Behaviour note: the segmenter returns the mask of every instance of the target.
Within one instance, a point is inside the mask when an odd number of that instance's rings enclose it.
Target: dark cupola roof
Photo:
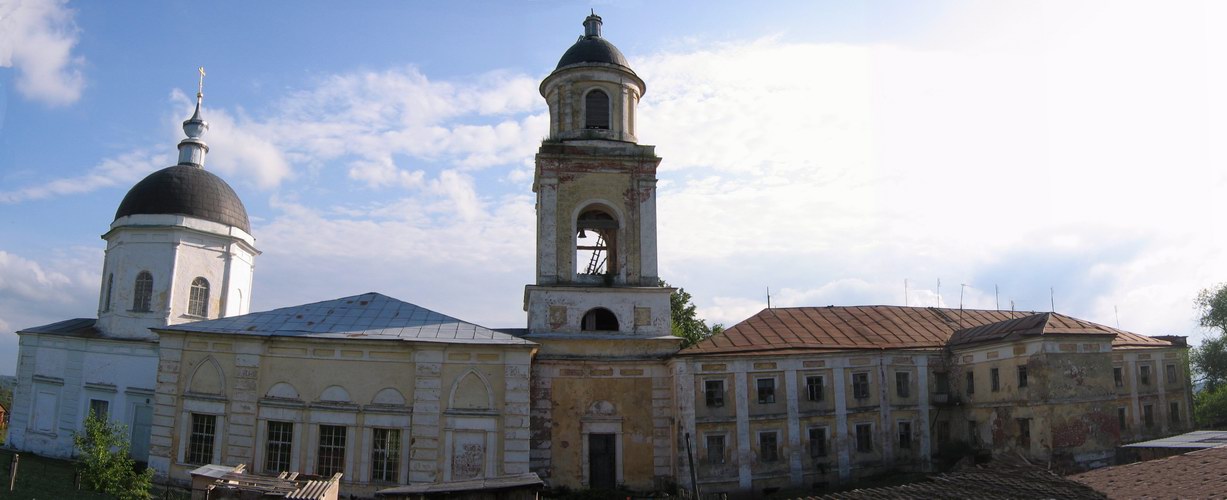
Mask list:
[[[248,216],[245,207],[233,189],[219,177],[197,166],[180,164],[154,172],[131,188],[119,206],[115,218],[140,214],[170,214],[194,217],[240,228],[247,233],[251,232]]]
[[[208,124],[201,116],[204,71],[203,66],[200,70],[201,81],[194,113],[189,119],[183,122],[183,129],[187,137],[179,143],[179,163],[151,174],[131,188],[121,203],[116,213],[115,219],[131,215],[146,214],[150,215],[165,214],[188,216],[237,227],[250,234],[249,218],[243,204],[232,188],[219,177],[202,168],[209,148],[202,138],[208,128]]]
[[[617,65],[633,73],[625,57],[613,44],[601,37],[601,28],[602,22],[599,16],[592,14],[584,20],[585,34],[563,54],[556,68],[561,69],[567,66],[585,63],[601,63]]]

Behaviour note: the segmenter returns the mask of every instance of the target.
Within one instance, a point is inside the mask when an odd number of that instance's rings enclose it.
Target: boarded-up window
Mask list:
[[[609,97],[604,91],[597,89],[589,92],[585,97],[585,128],[592,129],[609,129],[610,114],[609,105]]]
[[[50,433],[54,431],[54,424],[57,418],[57,396],[56,392],[48,391],[38,391],[36,398],[32,426],[36,432]]]

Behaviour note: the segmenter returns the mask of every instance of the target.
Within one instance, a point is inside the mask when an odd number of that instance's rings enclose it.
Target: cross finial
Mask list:
[[[202,66],[198,68],[199,76],[198,99],[202,98],[203,94],[203,80],[206,75],[205,68]]]

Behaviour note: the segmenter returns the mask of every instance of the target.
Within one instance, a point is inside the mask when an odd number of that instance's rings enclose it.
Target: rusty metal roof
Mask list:
[[[1221,446],[1158,459],[1098,469],[1067,477],[1069,479],[1089,486],[1111,498],[1223,498],[1227,491],[1227,447]]]
[[[935,348],[947,346],[957,336],[961,343],[995,340],[1032,331],[1055,334],[1115,335],[1113,346],[1139,346],[1156,347],[1171,346],[1169,342],[1112,328],[1056,313],[893,306],[845,306],[774,308],[766,309],[716,335],[682,351],[679,355],[724,354],[728,355],[780,353],[796,351],[868,349]]]

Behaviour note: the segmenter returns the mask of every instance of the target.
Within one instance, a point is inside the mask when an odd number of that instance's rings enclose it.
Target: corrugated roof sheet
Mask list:
[[[1030,332],[1060,334],[1115,335],[1113,346],[1170,346],[1170,342],[1123,331],[1056,313],[893,306],[828,306],[766,309],[712,337],[682,351],[680,355],[719,354],[757,354],[802,350],[828,350],[906,348],[933,348],[945,346],[956,334],[961,343],[987,341]]]
[[[381,340],[475,344],[534,345],[529,341],[502,333],[377,293],[371,293],[232,317],[175,325],[157,330],[197,333],[214,333],[242,335]]]
[[[1107,467],[1069,476],[1071,480],[1087,485],[1111,498],[1227,498],[1227,447],[1221,446],[1158,459],[1117,466]]]

